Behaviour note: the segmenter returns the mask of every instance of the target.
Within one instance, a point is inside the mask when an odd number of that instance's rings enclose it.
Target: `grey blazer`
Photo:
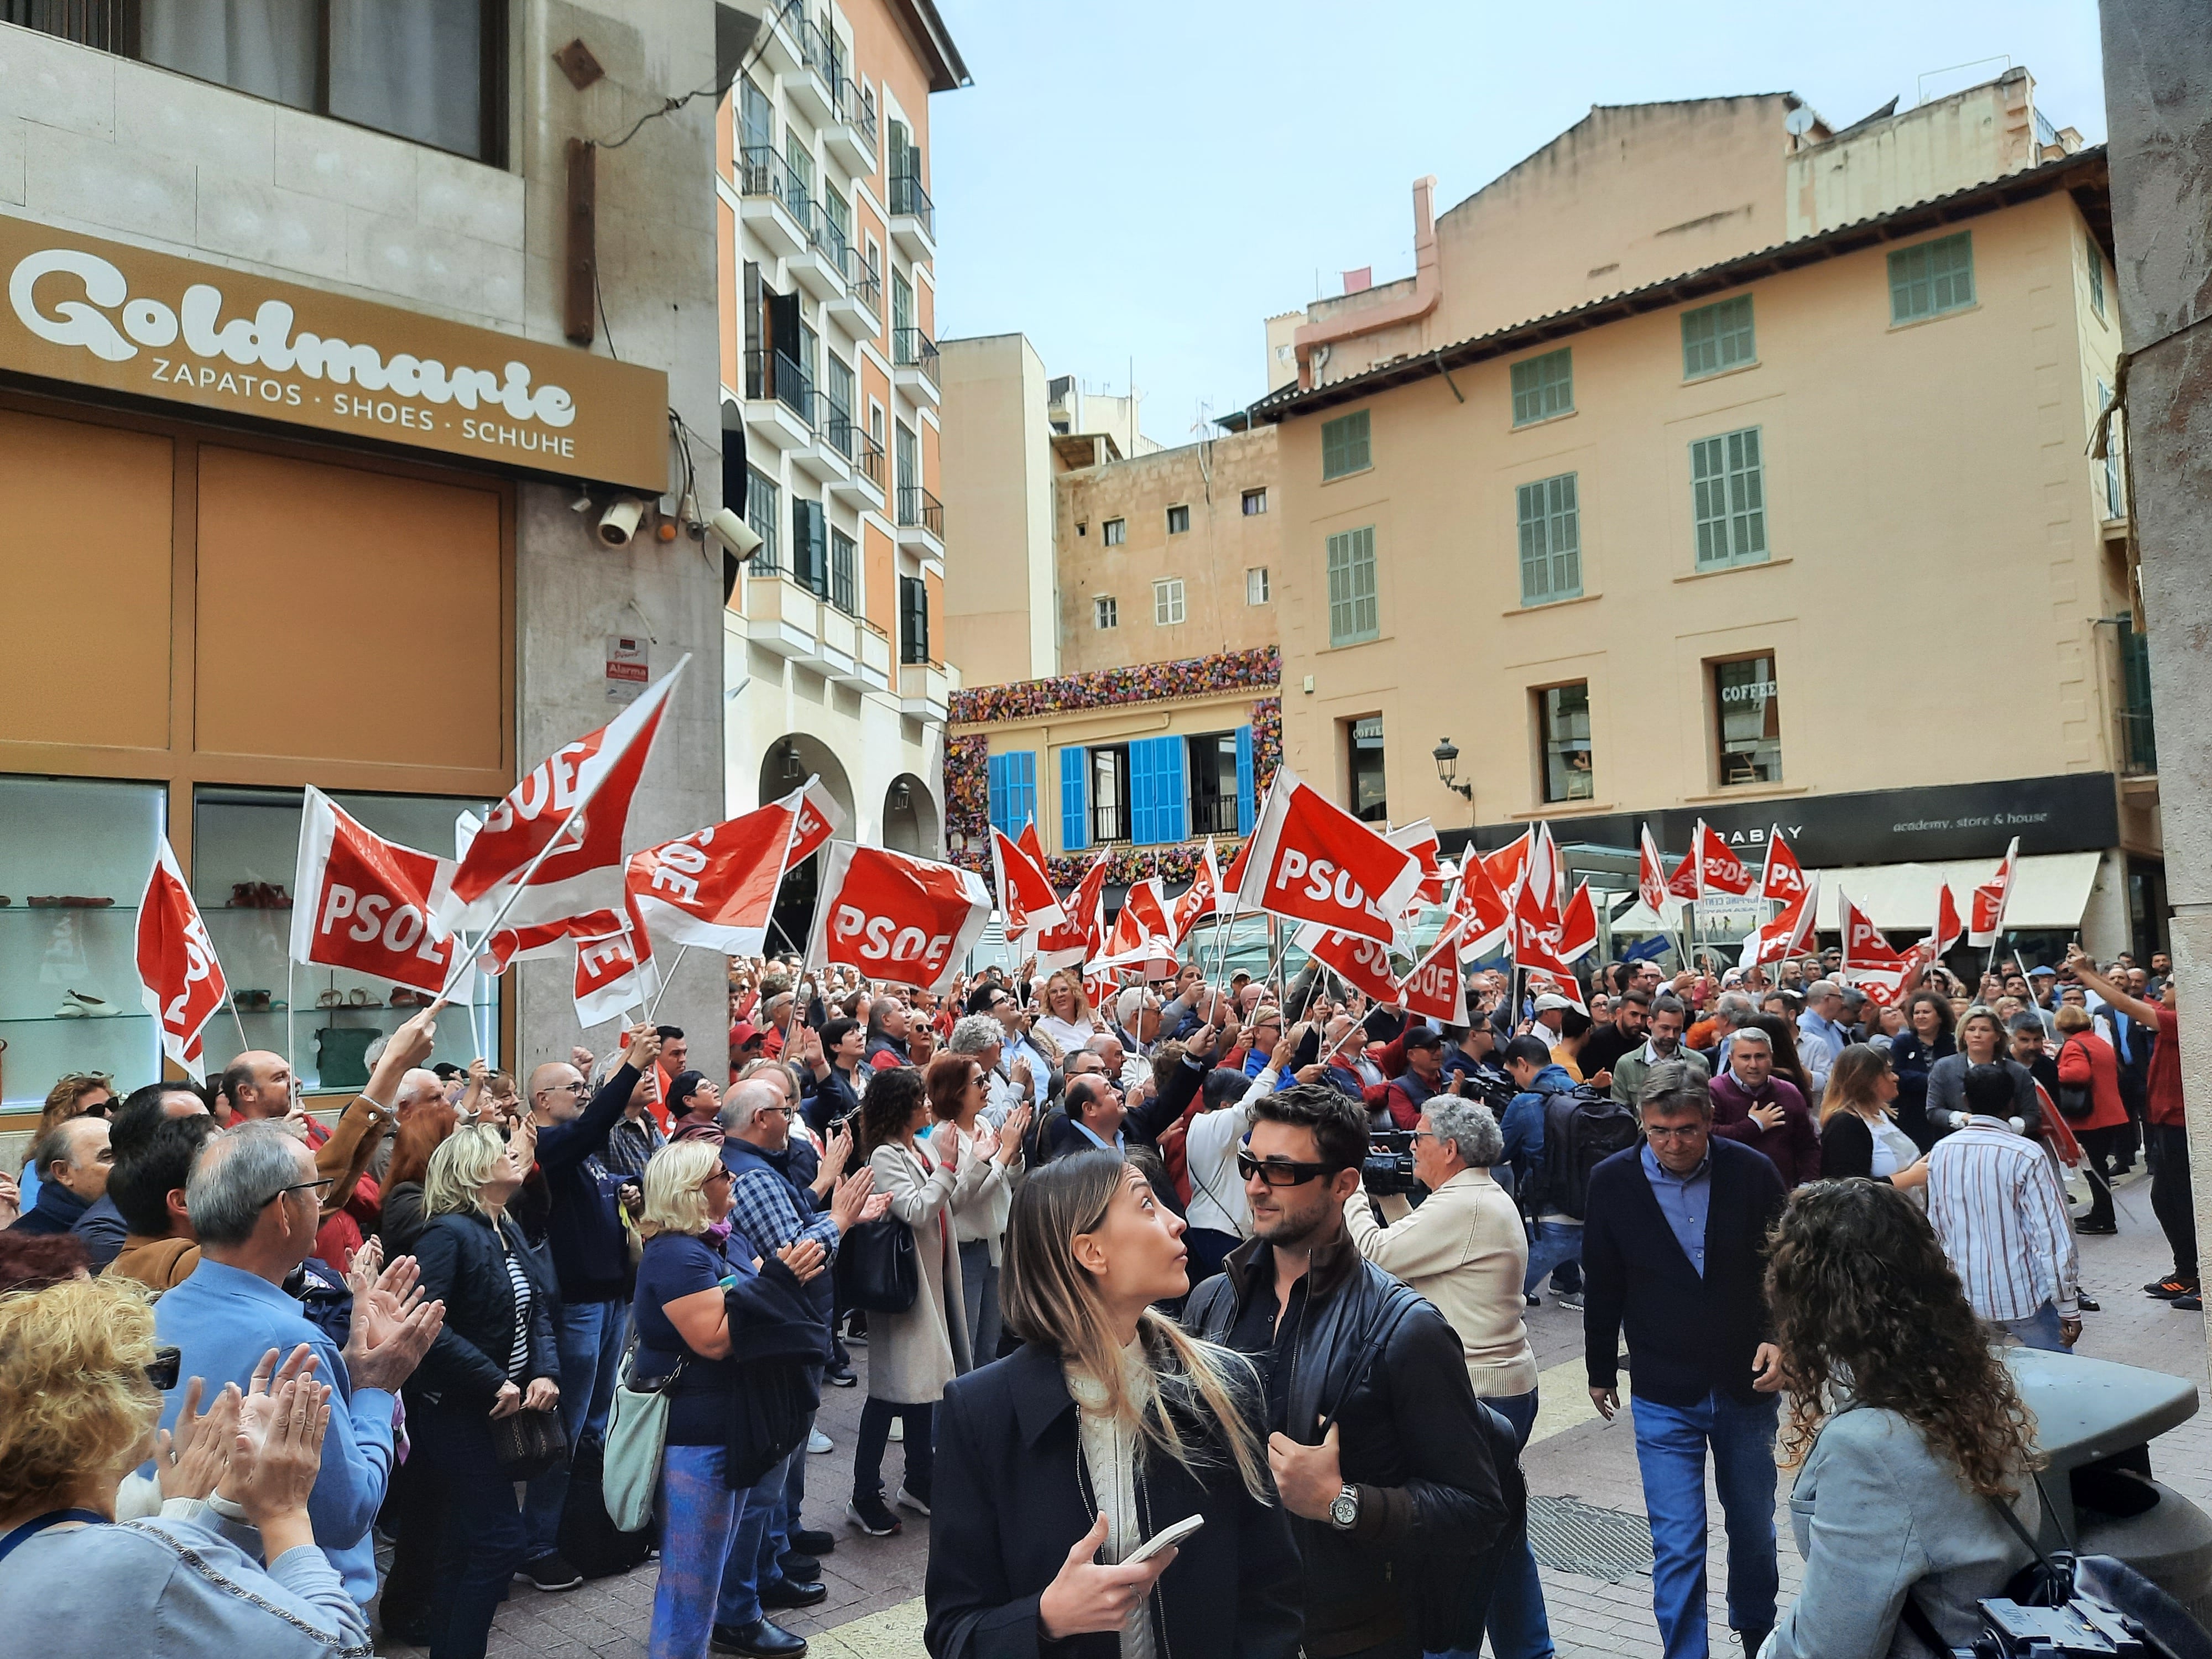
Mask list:
[[[1805,1564],[1800,1594],[1778,1624],[1762,1659],[1920,1659],[1928,1650],[1900,1621],[1906,1593],[1911,1592],[1947,1644],[1968,1646],[1978,1631],[1977,1601],[2002,1594],[2005,1584],[2030,1559],[2028,1551],[1984,1498],[1974,1495],[1906,1419],[1891,1410],[1846,1407],[1827,1420],[1800,1473],[1790,1500],[1795,1543]],[[2040,1504],[2033,1483],[2025,1480],[2014,1511],[2033,1534]]]

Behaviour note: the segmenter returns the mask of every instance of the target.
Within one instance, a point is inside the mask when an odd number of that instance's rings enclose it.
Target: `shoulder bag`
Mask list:
[[[855,1225],[844,1234],[836,1258],[835,1278],[843,1304],[872,1312],[903,1313],[913,1309],[920,1291],[920,1272],[913,1228],[894,1216],[887,1215],[877,1220]]]
[[[2059,1084],[2056,1103],[2061,1114],[2068,1119],[2082,1119],[2089,1115],[2094,1109],[2094,1069],[2093,1083],[2082,1085]],[[2062,1058],[2066,1049],[2079,1037],[2069,1037],[2061,1049]]]
[[[668,1390],[683,1371],[682,1361],[666,1376],[644,1386],[634,1382],[635,1345],[624,1358],[615,1388],[604,1444],[603,1493],[609,1516],[622,1531],[635,1531],[650,1524],[664,1459],[670,1405]]]

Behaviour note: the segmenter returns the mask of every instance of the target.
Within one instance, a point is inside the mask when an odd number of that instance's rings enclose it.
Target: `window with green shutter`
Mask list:
[[[2093,238],[2087,241],[2085,251],[2087,255],[2089,292],[2094,314],[2100,322],[2106,320],[2106,310],[2104,264],[2100,249]]]
[[[1753,362],[1756,360],[1752,297],[1747,295],[1685,313],[1681,319],[1685,380],[1692,380]]]
[[[1692,442],[1693,514],[1697,540],[1697,568],[1701,570],[1762,561],[1768,557],[1760,428],[1752,428]]]
[[[1573,411],[1571,348],[1565,348],[1514,364],[1511,368],[1513,424],[1518,426]]]
[[[1370,526],[1330,535],[1326,546],[1329,604],[1330,645],[1334,647],[1375,639],[1379,634],[1373,527]]]
[[[1569,473],[1519,486],[1516,492],[1522,605],[1533,605],[1578,596],[1581,592],[1577,474]]]
[[[1893,326],[1971,306],[1975,301],[1970,232],[1963,232],[1891,253],[1888,258]]]
[[[1369,411],[1362,410],[1327,422],[1322,426],[1322,476],[1324,481],[1366,469],[1371,465]]]

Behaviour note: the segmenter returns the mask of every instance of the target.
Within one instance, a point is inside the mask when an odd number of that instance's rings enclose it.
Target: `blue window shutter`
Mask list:
[[[1088,750],[1081,746],[1072,746],[1060,749],[1060,787],[1061,845],[1063,852],[1074,852],[1088,846]]]
[[[1006,763],[1007,799],[1003,828],[1010,836],[1017,836],[1034,813],[1036,787],[1036,751],[1009,751],[1004,757]]]
[[[1132,842],[1139,845],[1155,844],[1163,839],[1158,826],[1159,811],[1158,739],[1134,739],[1128,744],[1131,813],[1130,830]]]
[[[1188,744],[1182,738],[1170,736],[1158,739],[1162,763],[1160,774],[1162,787],[1159,803],[1159,825],[1162,841],[1179,842],[1188,837]]]
[[[1236,761],[1238,801],[1238,834],[1244,836],[1251,833],[1256,815],[1255,763],[1252,727],[1245,724],[1236,730]]]
[[[988,819],[994,828],[1005,830],[1008,791],[1008,755],[994,753],[988,757]]]

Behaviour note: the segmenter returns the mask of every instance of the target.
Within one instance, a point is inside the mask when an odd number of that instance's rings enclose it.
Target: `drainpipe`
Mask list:
[[[1382,306],[1351,308],[1340,316],[1301,326],[1294,336],[1300,389],[1310,390],[1315,386],[1316,348],[1328,349],[1339,343],[1425,318],[1435,310],[1441,298],[1440,265],[1433,216],[1434,176],[1417,179],[1413,187],[1416,267],[1414,291]]]

